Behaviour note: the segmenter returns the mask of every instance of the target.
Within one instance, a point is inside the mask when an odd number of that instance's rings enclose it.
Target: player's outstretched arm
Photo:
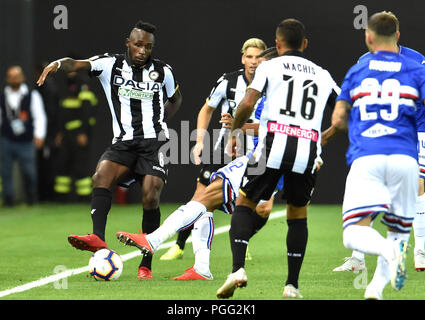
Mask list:
[[[327,144],[329,140],[337,134],[342,131],[347,130],[348,126],[348,115],[352,106],[345,100],[340,100],[336,102],[331,121],[331,126],[324,131],[322,133],[321,145],[323,146]]]
[[[217,109],[208,105],[208,100],[202,107],[198,114],[197,120],[196,143],[192,151],[194,157],[194,161],[196,165],[201,164],[201,155],[204,145],[203,143],[205,134],[209,126],[213,112]]]
[[[244,97],[237,107],[235,118],[232,125],[232,131],[242,128],[242,127],[246,122],[249,118],[251,114],[254,109],[255,104],[259,98],[260,98],[261,94],[259,91],[249,88],[248,89]]]
[[[91,63],[87,60],[75,60],[71,58],[63,58],[52,62],[47,66],[44,69],[42,73],[36,83],[39,86],[43,85],[48,75],[56,73],[60,69],[67,73],[76,71],[81,70],[91,70]]]

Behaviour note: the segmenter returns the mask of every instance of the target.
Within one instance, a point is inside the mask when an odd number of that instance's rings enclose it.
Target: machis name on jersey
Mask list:
[[[287,63],[283,63],[284,68],[289,71],[295,71],[307,73],[311,73],[311,74],[315,75],[315,72],[314,67],[306,65],[299,63],[298,64],[294,63],[286,62]]]

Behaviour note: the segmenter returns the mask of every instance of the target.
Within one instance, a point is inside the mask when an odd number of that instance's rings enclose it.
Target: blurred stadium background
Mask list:
[[[195,129],[197,113],[218,77],[223,73],[240,68],[240,48],[245,40],[251,37],[260,37],[270,46],[274,46],[274,30],[279,21],[287,17],[295,17],[303,21],[308,31],[309,45],[306,56],[328,70],[339,84],[342,80],[346,71],[366,49],[363,43],[364,29],[356,29],[353,23],[358,14],[353,11],[356,6],[364,4],[369,14],[383,10],[393,10],[401,22],[401,43],[424,53],[422,13],[425,8],[425,3],[421,1],[411,1],[407,5],[394,0],[361,2],[348,0],[339,3],[329,0],[320,1],[300,0],[296,2],[239,0],[228,1],[224,0],[210,1],[189,0],[179,1],[129,1],[37,0],[1,0],[0,5],[0,73],[2,86],[6,69],[9,65],[16,64],[22,65],[30,84],[35,84],[34,69],[36,64],[66,56],[85,58],[106,52],[115,53],[125,52],[124,41],[135,22],[141,19],[157,25],[156,44],[153,55],[169,63],[174,69],[184,97],[182,108],[170,123],[170,127],[180,132],[181,121],[189,121],[191,130]],[[341,203],[347,169],[345,163],[346,137],[340,135],[323,150],[324,165],[319,175],[313,203]],[[183,202],[192,195],[198,167],[188,164],[170,166],[168,186],[163,191],[162,200],[168,202]],[[101,87],[96,79],[90,79],[90,87],[100,100],[90,164],[93,170],[100,155],[110,143],[112,137],[110,113]],[[67,29],[55,29],[54,20],[59,14],[53,11],[59,4],[67,8]],[[129,202],[141,201],[137,187],[133,187],[128,197]],[[326,127],[329,123],[330,109],[323,120]],[[217,121],[213,121],[212,129],[218,126]],[[63,75],[57,74],[58,84]],[[180,151],[189,154],[188,148]]]

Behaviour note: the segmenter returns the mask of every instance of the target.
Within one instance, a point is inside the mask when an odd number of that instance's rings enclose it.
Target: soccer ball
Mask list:
[[[89,270],[90,276],[97,280],[105,280],[103,281],[117,280],[120,276],[122,272],[123,268],[123,263],[120,256],[114,251],[107,249],[101,249],[94,253],[90,259],[89,264]]]

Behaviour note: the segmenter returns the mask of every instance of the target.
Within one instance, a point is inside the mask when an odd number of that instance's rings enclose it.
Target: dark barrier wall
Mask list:
[[[181,110],[170,123],[170,127],[180,131],[181,121],[189,121],[191,130],[195,128],[197,114],[215,82],[223,72],[233,71],[240,67],[240,49],[244,41],[251,37],[260,37],[270,46],[274,45],[274,32],[277,25],[283,18],[294,17],[305,23],[308,32],[309,46],[305,56],[328,70],[339,85],[348,68],[356,62],[358,57],[366,51],[363,26],[365,21],[362,17],[367,9],[368,15],[383,10],[392,10],[398,17],[401,24],[401,43],[425,53],[425,43],[423,35],[425,24],[423,17],[425,6],[423,1],[409,1],[405,3],[398,1],[302,1],[250,1],[220,0],[210,1],[194,0],[172,1],[50,1],[33,1],[34,62],[51,60],[73,54],[83,57],[88,57],[105,52],[116,53],[125,52],[124,42],[135,21],[142,19],[157,25],[156,44],[153,55],[173,66],[185,100]],[[345,179],[348,169],[345,162],[346,136],[342,134],[323,149],[324,166],[320,171],[313,203],[342,203]],[[193,165],[171,165],[169,173],[169,181],[163,192],[162,201],[185,202],[189,200],[194,190],[198,168]],[[99,156],[111,141],[111,117],[100,84],[93,80],[92,88],[97,92],[102,106],[99,113],[95,147],[92,164],[93,168]],[[53,12],[58,4],[67,8],[67,29],[56,29],[54,21],[59,16]],[[329,126],[331,110],[327,110],[324,120],[324,127]],[[189,151],[182,149],[186,158]],[[139,195],[134,195],[135,199],[141,200]]]

